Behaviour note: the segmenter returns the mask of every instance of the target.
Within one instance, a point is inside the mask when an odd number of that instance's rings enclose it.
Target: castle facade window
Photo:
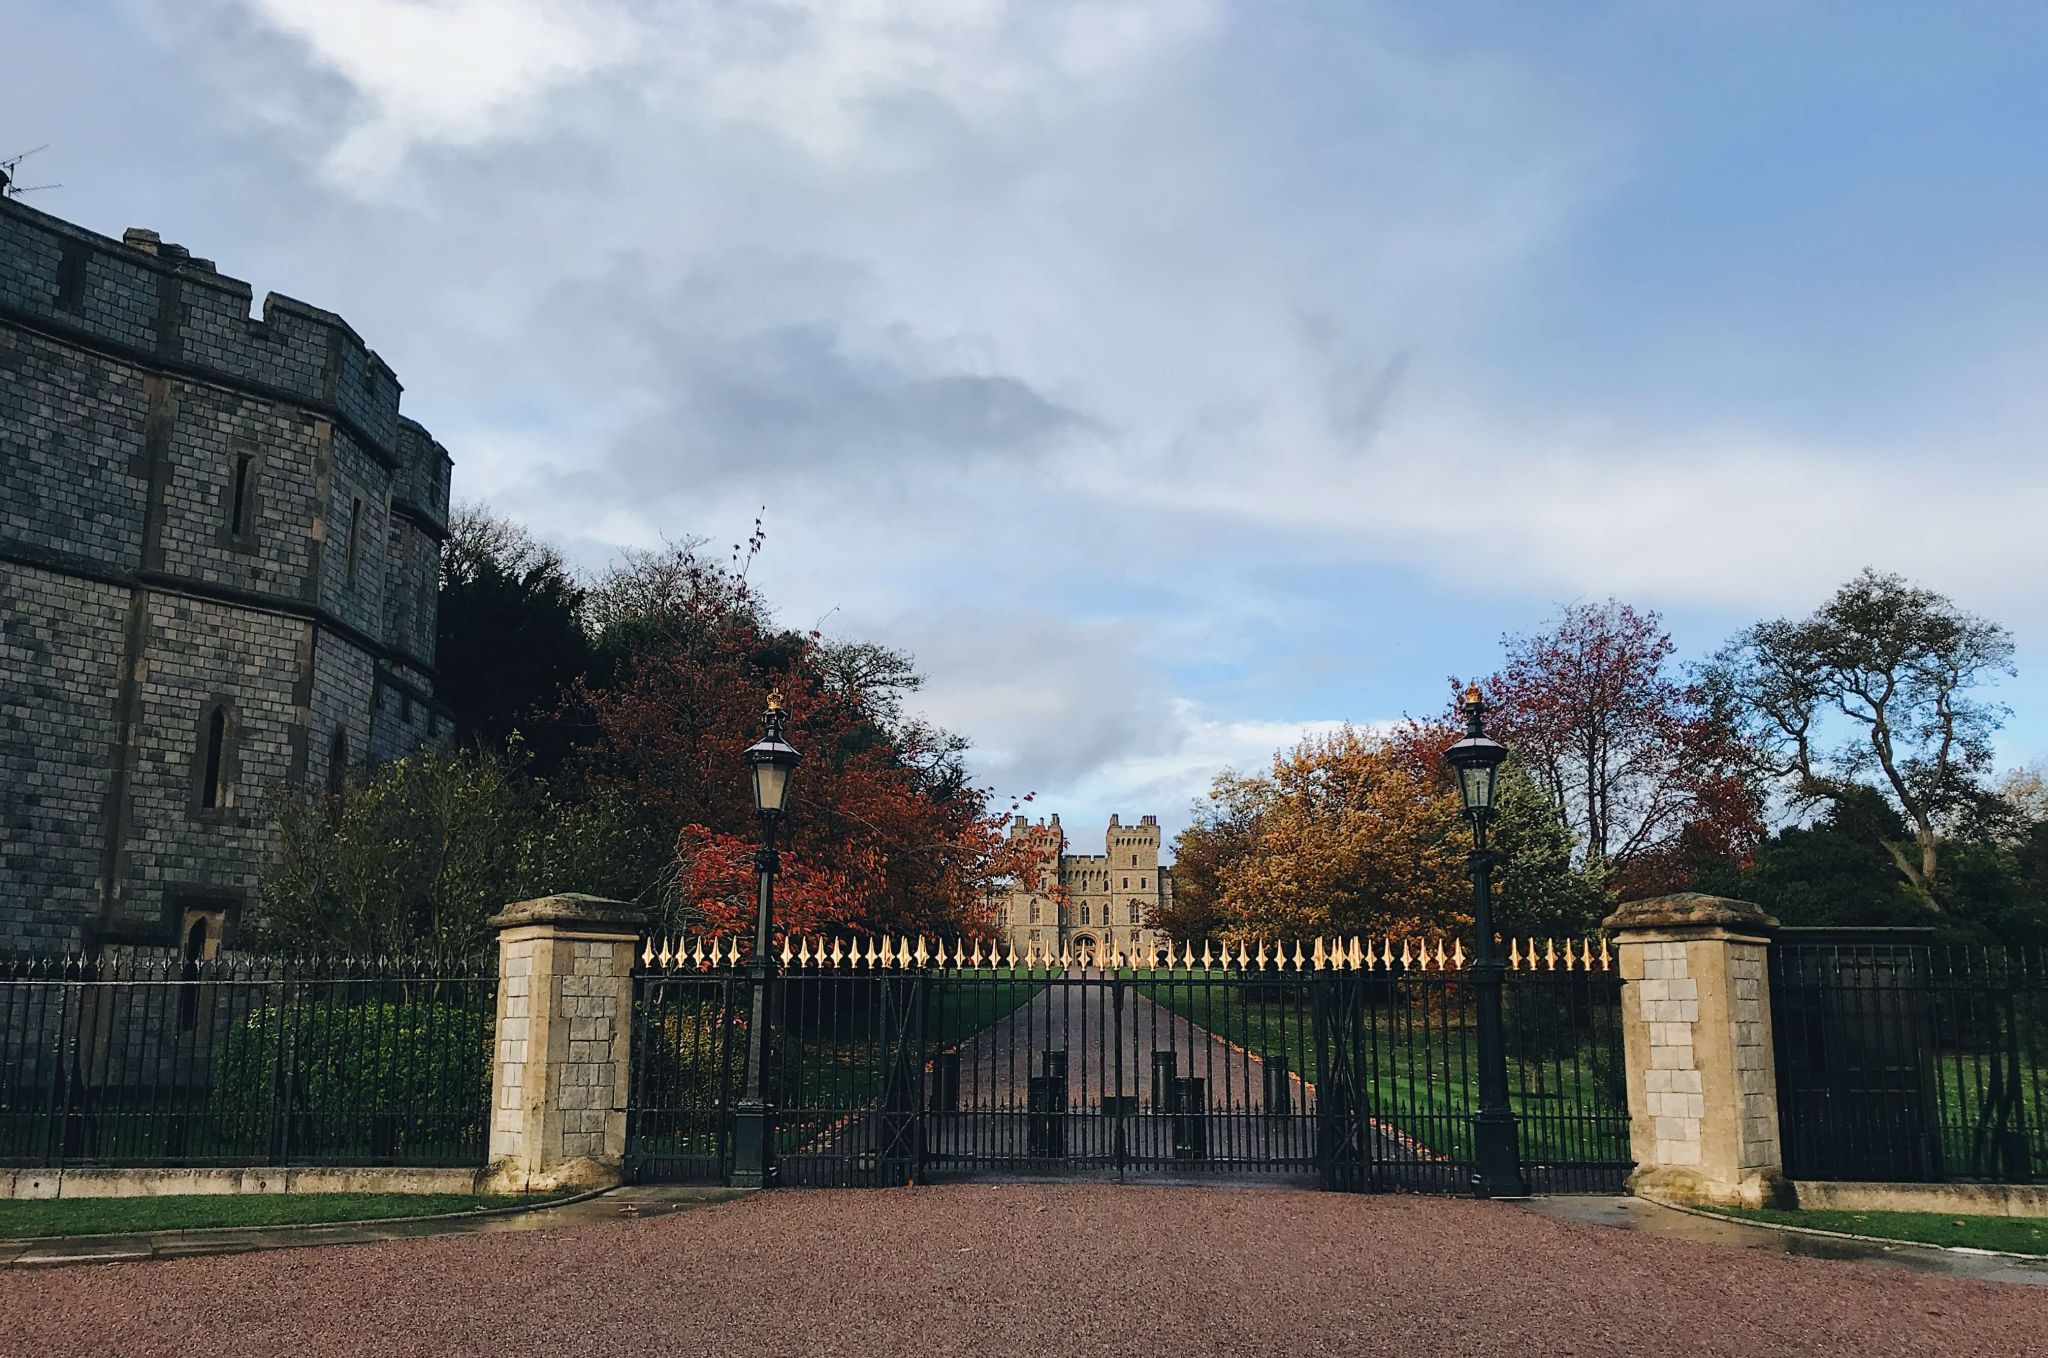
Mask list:
[[[348,586],[352,588],[357,584],[360,556],[361,523],[363,503],[359,495],[353,498],[350,513],[346,554],[345,578]]]
[[[251,443],[239,442],[231,447],[222,531],[225,546],[241,551],[253,551],[256,547],[256,534],[262,466],[259,454]]]
[[[216,700],[202,712],[198,725],[193,761],[194,805],[201,812],[218,812],[233,805],[236,721],[231,707],[225,700]]]
[[[350,752],[348,736],[346,727],[338,727],[335,731],[330,745],[327,775],[327,789],[330,795],[338,795],[346,790]]]

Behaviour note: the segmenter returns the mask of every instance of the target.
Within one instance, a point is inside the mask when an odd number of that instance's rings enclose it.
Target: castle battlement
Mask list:
[[[1056,953],[1070,947],[1079,956],[1097,955],[1098,950],[1119,950],[1144,956],[1166,944],[1166,936],[1153,926],[1156,916],[1173,898],[1170,870],[1159,865],[1161,831],[1156,816],[1146,816],[1128,826],[1113,814],[1104,835],[1105,852],[1090,854],[1065,853],[1057,815],[1035,825],[1021,815],[1012,818],[1009,834],[1012,842],[1026,844],[1042,855],[1043,873],[999,894],[994,903],[998,936],[1020,951],[1033,947]],[[1048,890],[1048,881],[1056,881],[1062,889],[1057,897]]]
[[[120,240],[97,234],[9,199],[0,199],[0,316],[72,343],[204,381],[214,381],[329,415],[371,456],[394,470],[409,458],[429,456],[433,440],[401,439],[400,384],[395,374],[341,316],[275,292],[265,295],[260,313],[252,312],[253,287],[147,229],[130,228]],[[425,466],[406,466],[422,483],[416,504],[437,526],[445,524],[446,477]],[[439,514],[428,514],[437,498],[426,490],[437,478],[441,486]]]

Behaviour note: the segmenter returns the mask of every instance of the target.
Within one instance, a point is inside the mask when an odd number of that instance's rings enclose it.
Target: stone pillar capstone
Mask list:
[[[1631,1194],[1689,1205],[1758,1206],[1791,1201],[1782,1171],[1768,979],[1768,949],[1777,921],[1751,902],[1685,892],[1625,904],[1605,920],[1619,953],[1632,1151],[1637,1167],[1627,1183]]]
[[[633,963],[646,917],[628,904],[585,895],[563,894],[511,904],[490,919],[499,941],[499,986],[486,1192],[514,1192],[604,1188],[620,1183],[624,1157],[630,1057]]]

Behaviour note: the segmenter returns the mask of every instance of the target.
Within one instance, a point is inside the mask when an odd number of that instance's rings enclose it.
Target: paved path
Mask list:
[[[586,1355],[595,1353],[808,1355],[1019,1354],[1555,1355],[1893,1355],[2006,1358],[2039,1351],[2048,1328],[2048,1291],[1653,1237],[1473,1201],[1265,1190],[1002,1184],[900,1190],[777,1192],[670,1216],[560,1229],[0,1274],[0,1354],[66,1355]]]
[[[1068,974],[1079,984],[1060,980],[962,1045],[961,1103],[990,1108],[1026,1108],[1029,1077],[1043,1073],[1043,1053],[1062,1052],[1067,1056],[1068,1104],[1075,1108],[1099,1107],[1105,1097],[1130,1096],[1141,1110],[1154,1111],[1153,1054],[1171,1053],[1177,1075],[1203,1079],[1207,1106],[1222,1112],[1253,1113],[1266,1110],[1265,1065],[1259,1058],[1146,998],[1137,983],[1122,987],[1123,1003],[1119,1009],[1104,972],[1077,970]],[[1311,1112],[1297,1071],[1289,1081],[1289,1112]],[[1218,1005],[1230,1002],[1219,992]]]

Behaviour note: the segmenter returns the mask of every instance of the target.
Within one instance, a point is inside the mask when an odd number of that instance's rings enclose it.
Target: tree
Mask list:
[[[1944,595],[1867,568],[1807,619],[1762,621],[1741,634],[1716,657],[1712,681],[1771,753],[1771,771],[1785,780],[1795,802],[1842,806],[1874,786],[1903,818],[1902,832],[1879,840],[1918,901],[1928,910],[1941,911],[1940,849],[1944,833],[1958,815],[1978,803],[2004,707],[1970,696],[1973,689],[2013,671],[2013,644],[2005,628],[1962,611]],[[1846,722],[1851,738],[1829,746],[1829,732]]]
[[[587,671],[591,656],[580,616],[584,595],[556,550],[533,539],[522,527],[493,515],[485,505],[459,507],[451,517],[449,538],[443,543],[437,649],[437,693],[454,711],[458,742],[500,752],[517,733],[536,772],[552,775],[567,752],[568,734],[557,719],[564,692]]]
[[[651,809],[675,849],[682,894],[675,904],[678,923],[743,930],[752,908],[739,909],[738,853],[758,835],[741,752],[760,735],[761,714],[773,692],[787,708],[789,737],[804,753],[783,860],[793,904],[778,925],[890,933],[980,934],[986,931],[990,887],[1009,867],[1001,820],[989,813],[988,792],[969,783],[959,761],[964,741],[902,714],[900,698],[921,683],[910,658],[880,646],[844,643],[778,628],[737,567],[720,566],[687,546],[628,560],[592,592],[602,675],[578,688],[578,706],[594,733],[577,762],[579,775]],[[805,904],[810,887],[833,898]]]
[[[558,799],[514,759],[473,750],[450,756],[424,752],[381,766],[364,781],[327,796],[282,786],[274,793],[269,812],[279,834],[264,880],[264,911],[253,927],[260,946],[287,952],[368,956],[396,954],[451,960],[471,955],[489,943],[488,916],[512,901],[562,891],[586,891],[644,903],[658,897],[667,860],[649,818],[631,802],[604,794],[571,802]]]
[[[1684,682],[1671,671],[1674,647],[1657,614],[1610,600],[1601,605],[1570,605],[1543,633],[1504,637],[1505,662],[1501,672],[1481,684],[1495,708],[1490,722],[1543,793],[1578,844],[1589,872],[1633,893],[1675,887],[1690,875],[1689,863],[1741,855],[1763,835],[1761,793],[1754,759],[1708,689]]]
[[[1215,907],[1225,921],[1225,938],[1282,939],[1327,935],[1439,933],[1463,923],[1462,860],[1450,842],[1459,811],[1447,787],[1423,779],[1385,736],[1347,726],[1327,736],[1312,736],[1275,758],[1269,774],[1255,779],[1223,774],[1212,789],[1212,811],[1176,843],[1177,865],[1185,846],[1201,856],[1203,837],[1236,841],[1214,870]]]
[[[1177,942],[1200,944],[1220,940],[1231,922],[1226,900],[1225,873],[1257,849],[1261,813],[1272,785],[1263,779],[1245,779],[1226,769],[1214,779],[1205,804],[1198,806],[1190,824],[1175,838],[1173,852],[1171,903],[1153,907],[1146,921],[1148,927],[1161,930]]]

